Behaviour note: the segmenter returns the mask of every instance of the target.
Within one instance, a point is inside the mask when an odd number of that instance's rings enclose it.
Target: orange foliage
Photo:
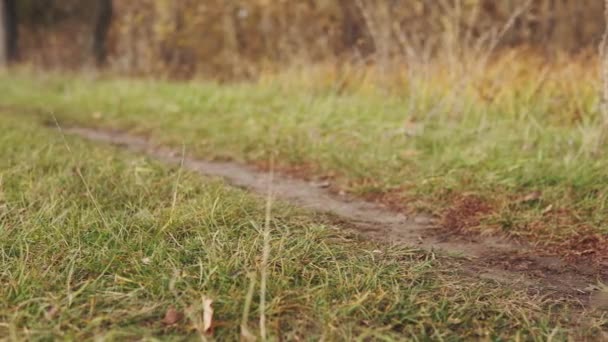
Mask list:
[[[432,1],[416,0],[399,1],[331,0],[144,0],[121,1],[114,0],[114,18],[109,43],[111,52],[110,65],[123,72],[178,77],[201,75],[223,78],[248,77],[288,65],[346,60],[382,64],[403,58],[425,59],[441,53],[457,60],[465,52],[524,45],[531,46],[542,52],[573,51],[592,46],[598,42],[603,29],[602,2],[543,0],[524,0],[506,1],[484,0],[463,1],[455,0]],[[86,1],[77,6],[69,6],[60,13],[71,13],[70,25],[59,23],[34,31],[31,21],[23,22],[24,59],[59,66],[63,63],[72,66],[84,63],[89,42],[86,35],[91,25]],[[56,7],[74,0],[53,0]]]

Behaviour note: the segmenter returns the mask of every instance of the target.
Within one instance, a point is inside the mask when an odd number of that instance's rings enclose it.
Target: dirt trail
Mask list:
[[[328,214],[339,222],[343,227],[355,230],[364,236],[380,241],[413,245],[424,249],[438,251],[440,256],[459,255],[463,270],[476,276],[494,280],[504,283],[524,285],[532,291],[552,292],[558,296],[580,299],[583,303],[597,295],[588,289],[599,281],[608,279],[608,270],[603,270],[589,265],[575,265],[564,262],[557,258],[535,256],[528,247],[506,239],[481,237],[466,238],[441,234],[433,219],[425,216],[407,217],[375,203],[367,202],[353,197],[332,194],[328,190],[305,181],[281,175],[273,175],[272,190],[274,197],[312,211]],[[183,156],[176,150],[158,146],[146,139],[121,132],[74,127],[63,130],[67,133],[78,135],[87,139],[117,145],[135,152],[142,153],[167,163],[181,163],[183,158],[184,167],[208,176],[221,177],[230,184],[260,194],[267,194],[270,178],[267,172],[260,171],[248,166],[232,162],[206,161]]]

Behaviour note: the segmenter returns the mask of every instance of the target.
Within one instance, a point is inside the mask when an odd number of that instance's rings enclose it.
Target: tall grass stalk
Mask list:
[[[266,315],[266,298],[268,271],[268,265],[270,254],[270,229],[272,211],[273,193],[272,185],[274,177],[273,162],[271,162],[271,169],[268,178],[268,189],[265,208],[265,222],[263,232],[263,250],[261,270],[260,293],[260,334],[262,341],[267,341]]]

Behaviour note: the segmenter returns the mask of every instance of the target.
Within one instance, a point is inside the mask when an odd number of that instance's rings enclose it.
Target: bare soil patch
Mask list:
[[[336,194],[326,186],[281,174],[276,174],[271,177],[269,172],[234,162],[202,160],[182,155],[180,151],[160,146],[147,139],[116,131],[71,127],[64,131],[90,140],[113,144],[138,153],[142,153],[167,163],[176,164],[183,163],[184,168],[212,177],[220,177],[230,184],[263,195],[267,193],[270,185],[274,197],[310,211],[323,214],[342,227],[356,231],[364,237],[388,243],[413,245],[426,250],[437,252],[438,257],[458,261],[465,273],[515,286],[524,286],[531,291],[538,291],[559,297],[579,300],[584,304],[596,307],[593,303],[598,296],[598,282],[608,283],[608,268],[600,263],[566,260],[556,257],[537,255],[532,247],[520,241],[499,237],[446,233],[445,225],[451,226],[451,230],[466,230],[466,225],[473,224],[477,216],[491,209],[485,204],[474,198],[465,198],[447,214],[441,222],[429,216],[419,215],[407,216],[378,203],[370,202],[344,194]],[[591,249],[597,247],[595,240],[588,243]]]

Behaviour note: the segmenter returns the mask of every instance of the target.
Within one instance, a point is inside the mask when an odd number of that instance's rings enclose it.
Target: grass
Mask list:
[[[400,209],[429,212],[441,217],[460,210],[461,203],[473,199],[489,209],[451,228],[468,232],[503,233],[529,241],[546,251],[567,256],[578,256],[591,250],[588,244],[578,242],[594,235],[596,258],[606,258],[597,247],[608,242],[608,160],[599,111],[598,84],[593,61],[570,59],[547,64],[532,57],[508,54],[481,70],[466,68],[458,70],[437,65],[411,70],[403,68],[381,81],[386,87],[379,87],[373,71],[356,69],[319,67],[267,77],[254,83],[223,85],[206,82],[179,83],[154,81],[13,72],[0,75],[0,106],[39,114],[43,120],[49,120],[51,112],[64,123],[117,128],[151,136],[160,143],[176,146],[186,143],[193,152],[203,158],[231,159],[264,164],[271,154],[276,154],[279,168],[313,177],[328,178],[336,188],[386,202]]]
[[[567,307],[559,302],[461,276],[452,262],[437,260],[432,254],[405,247],[379,245],[358,240],[281,202],[273,205],[271,215],[266,214],[265,201],[211,179],[110,148],[87,143],[40,126],[16,112],[0,116],[0,228],[0,335],[12,340],[89,339],[179,339],[196,337],[201,330],[202,298],[214,299],[214,339],[238,340],[242,318],[253,334],[259,333],[259,274],[267,272],[266,328],[269,338],[342,340],[367,339],[465,340],[470,338],[547,340],[596,334],[604,322],[586,319],[584,329],[571,329]],[[169,326],[165,315],[171,308],[186,316]],[[263,269],[265,221],[268,225],[268,267]]]

